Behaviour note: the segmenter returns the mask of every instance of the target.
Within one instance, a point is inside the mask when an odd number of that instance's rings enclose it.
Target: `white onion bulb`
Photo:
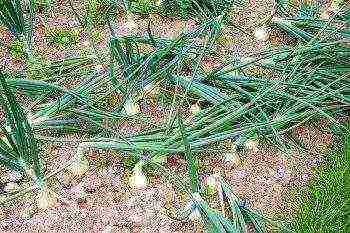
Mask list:
[[[39,209],[45,210],[54,206],[57,202],[57,197],[56,193],[51,190],[45,186],[44,186],[40,192],[37,201],[37,205]]]
[[[254,35],[256,39],[256,40],[261,41],[267,41],[269,37],[269,33],[267,28],[265,27],[260,27],[256,29],[254,33]]]
[[[140,168],[137,167],[134,171],[132,176],[130,177],[129,178],[129,184],[132,188],[141,189],[146,187],[148,183],[146,176],[143,173]]]
[[[140,109],[137,103],[135,103],[131,100],[129,100],[131,99],[127,100],[124,106],[125,113],[128,115],[131,115],[136,114],[140,112]]]
[[[245,143],[245,145],[248,150],[253,150],[251,151],[257,152],[258,150],[258,142],[255,140],[247,140]]]
[[[194,115],[195,115],[199,113],[200,111],[201,110],[199,105],[197,104],[199,103],[194,103],[196,104],[191,105],[190,110],[193,116]]]

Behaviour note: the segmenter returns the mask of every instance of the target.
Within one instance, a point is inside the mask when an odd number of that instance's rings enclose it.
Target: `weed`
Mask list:
[[[72,46],[78,43],[79,37],[79,31],[76,29],[56,28],[49,28],[45,33],[45,37],[48,42],[48,43],[52,43],[59,46],[68,47]]]
[[[158,12],[158,6],[156,1],[154,0],[137,0],[135,1],[129,1],[129,11],[134,13],[142,15],[146,15],[153,14]]]
[[[236,6],[242,6],[244,1],[226,0],[161,0],[160,3],[160,13],[164,15],[173,16],[179,16],[183,19],[186,19],[194,17],[216,17],[222,14],[231,7]]]
[[[124,7],[122,3],[122,1],[114,0],[88,0],[90,1],[85,1],[85,13],[82,20],[84,27],[88,28],[92,28],[94,26],[105,25],[107,21],[110,16],[114,16],[119,12],[124,11]]]
[[[15,58],[25,58],[26,54],[24,48],[24,44],[18,39],[14,39],[10,44],[8,48],[10,54]]]
[[[52,0],[35,0],[34,7],[35,11],[41,13],[47,11],[50,7],[52,3]]]

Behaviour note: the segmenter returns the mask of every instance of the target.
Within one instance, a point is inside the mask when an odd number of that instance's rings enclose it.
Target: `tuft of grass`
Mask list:
[[[164,15],[173,16],[180,16],[182,19],[186,19],[199,16],[203,18],[213,17],[217,17],[234,6],[241,6],[245,4],[245,1],[237,0],[162,0],[159,7],[160,9],[160,14]]]
[[[49,28],[45,33],[45,37],[48,42],[60,46],[66,47],[70,47],[77,44],[79,40],[79,30],[75,29],[57,28]]]
[[[350,223],[349,219],[350,213],[350,192],[349,194],[350,187],[349,178],[348,180],[350,169],[350,134],[344,134],[345,142],[344,148],[339,148],[341,144],[340,144],[329,150],[325,158],[326,162],[325,165],[316,170],[315,177],[308,186],[307,190],[293,190],[297,193],[298,206],[297,204],[298,210],[292,221],[289,225],[290,231],[299,233],[309,232],[325,232],[330,233],[345,232],[349,232],[350,228]]]
[[[9,53],[14,57],[17,58],[25,58],[26,54],[24,48],[24,44],[17,38],[12,41],[11,42],[8,48]]]
[[[128,2],[128,7],[129,11],[138,14],[143,15],[147,15],[151,14],[158,13],[159,10],[158,9],[157,2],[154,0],[133,0]]]
[[[35,11],[40,12],[38,13],[47,12],[49,10],[52,4],[52,0],[34,0],[34,7]]]
[[[82,18],[82,22],[84,26],[85,27],[89,29],[90,29],[95,26],[104,25],[107,23],[107,19],[111,16],[115,16],[117,13],[125,10],[123,5],[123,1],[117,0],[85,0],[87,1],[83,1],[85,10],[85,13]]]

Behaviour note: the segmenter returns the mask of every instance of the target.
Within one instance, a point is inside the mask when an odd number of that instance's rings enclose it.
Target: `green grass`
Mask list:
[[[195,18],[199,17],[201,18],[216,17],[222,14],[227,11],[232,7],[239,6],[245,6],[247,3],[247,1],[235,0],[162,0],[160,4],[159,10],[161,15],[175,16],[179,17],[183,19]]]
[[[11,43],[8,48],[9,53],[15,58],[25,58],[26,54],[24,50],[24,46],[23,42],[22,42],[18,39],[14,39]]]
[[[67,47],[71,47],[77,44],[79,39],[79,30],[75,29],[57,28],[49,28],[45,33],[45,37],[48,42],[48,43],[52,43],[59,46]]]
[[[41,13],[49,10],[52,4],[52,0],[34,0],[34,5],[35,11],[36,11]]]
[[[78,21],[81,21],[86,28],[91,28],[94,26],[98,26],[105,25],[107,22],[107,18],[116,16],[118,12],[121,12],[125,10],[124,2],[122,1],[110,0],[86,0],[81,2],[84,4],[85,11],[83,17]]]
[[[326,164],[317,169],[313,179],[308,186],[308,190],[295,190],[299,202],[297,214],[290,225],[290,229],[294,232],[302,233],[307,232],[328,233],[349,232],[350,228],[350,223],[349,219],[350,209],[349,205],[350,199],[349,189],[350,187],[348,178],[349,174],[350,154],[350,135],[344,135],[345,144],[343,148],[339,148],[342,144],[340,143],[329,150],[326,156]]]
[[[133,12],[134,13],[142,15],[146,15],[154,13],[158,13],[158,7],[155,0],[137,0],[135,1],[129,1],[129,11]]]

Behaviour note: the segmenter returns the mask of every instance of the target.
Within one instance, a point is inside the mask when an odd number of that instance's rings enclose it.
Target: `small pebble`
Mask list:
[[[4,191],[9,193],[17,191],[19,187],[17,183],[11,182],[10,182],[6,184],[4,188]]]
[[[278,178],[281,178],[285,176],[285,171],[283,167],[282,166],[278,166],[276,172],[275,176]]]

